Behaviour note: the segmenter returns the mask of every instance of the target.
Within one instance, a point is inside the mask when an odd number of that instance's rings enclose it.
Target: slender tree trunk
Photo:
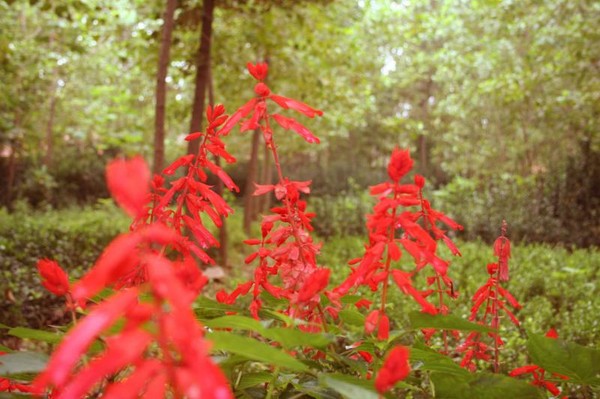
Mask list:
[[[56,80],[53,82],[55,86],[51,95],[50,101],[49,112],[46,128],[46,136],[45,141],[46,145],[44,157],[44,165],[49,168],[51,166],[53,158],[54,143],[53,142],[53,127],[55,115],[57,96]]]
[[[55,68],[53,74],[48,114],[48,118],[46,126],[45,143],[45,149],[43,163],[48,169],[51,166],[53,157],[53,128],[56,108],[58,85],[59,72],[57,68]],[[49,49],[53,49],[55,40],[55,35],[52,31],[49,38]]]
[[[212,29],[212,24],[214,12],[214,0],[203,0],[202,23],[199,49],[197,54],[196,67],[195,91],[190,126],[190,132],[197,132],[202,130],[202,121],[204,113],[206,88],[207,88],[210,60],[210,53]],[[188,148],[188,153],[193,154],[197,153],[199,146],[198,140],[189,141]]]
[[[8,171],[6,193],[5,201],[5,205],[10,206],[12,199],[12,194],[14,185],[14,181],[16,169],[16,142],[12,141],[10,144],[10,154],[8,164]]]
[[[164,166],[165,149],[164,145],[165,135],[165,125],[166,95],[167,89],[166,80],[170,58],[170,52],[172,33],[174,26],[174,14],[177,7],[177,0],[167,0],[166,8],[163,17],[163,26],[156,78],[155,124],[154,145],[153,171],[157,174],[161,172]]]

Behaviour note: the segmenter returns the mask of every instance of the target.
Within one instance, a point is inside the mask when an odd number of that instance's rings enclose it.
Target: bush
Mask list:
[[[600,184],[600,151],[593,151],[582,144],[583,158],[572,158],[565,169],[555,168],[549,171],[525,177],[517,175],[501,174],[480,179],[475,178],[469,179],[457,176],[449,183],[434,193],[436,204],[460,221],[465,227],[464,238],[469,239],[481,238],[487,241],[493,240],[497,234],[496,227],[504,220],[510,221],[512,238],[517,241],[559,243],[581,246],[600,246]]]
[[[0,315],[3,323],[11,325],[28,325],[33,327],[46,326],[53,316],[53,308],[45,309],[48,303],[56,303],[55,299],[40,286],[39,278],[35,268],[38,260],[42,258],[50,258],[56,260],[66,268],[72,278],[78,277],[93,264],[104,248],[119,232],[127,231],[129,220],[112,205],[112,200],[100,202],[96,207],[72,208],[58,211],[34,212],[23,202],[17,204],[15,212],[9,213],[5,210],[0,210],[0,291],[4,293],[0,303]]]

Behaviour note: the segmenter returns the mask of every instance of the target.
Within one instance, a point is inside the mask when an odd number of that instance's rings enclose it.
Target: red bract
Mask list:
[[[38,271],[42,279],[42,285],[49,291],[55,295],[60,296],[66,295],[70,290],[69,280],[66,272],[54,261],[46,259],[38,260],[37,267]]]
[[[106,170],[106,178],[108,187],[113,197],[122,208],[132,217],[138,217],[144,213],[144,208],[147,202],[147,194],[149,186],[149,181],[151,176],[150,171],[143,159],[138,156],[128,160],[119,159],[109,163]]]
[[[396,346],[387,355],[381,368],[378,372],[375,381],[375,386],[378,392],[382,394],[393,388],[396,383],[406,378],[409,374],[411,369],[409,361],[410,352],[408,347],[401,346]]]
[[[413,165],[413,161],[408,150],[400,150],[399,148],[395,148],[392,153],[390,161],[387,168],[389,177],[392,181],[397,182],[412,169]]]
[[[253,64],[249,62],[248,64],[247,62],[247,68],[251,75],[257,80],[262,81],[266,79],[268,72],[268,64],[266,63],[259,63]]]

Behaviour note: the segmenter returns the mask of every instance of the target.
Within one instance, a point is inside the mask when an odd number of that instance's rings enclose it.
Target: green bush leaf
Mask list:
[[[39,373],[45,369],[48,359],[45,355],[33,352],[14,352],[0,356],[0,376],[7,376],[15,374],[34,373]]]
[[[527,399],[546,398],[541,390],[523,381],[498,374],[483,373],[473,374],[468,373],[461,375],[457,374],[439,373],[435,372],[431,374],[431,380],[434,386],[435,394],[435,398],[444,399],[479,399],[483,398],[490,399]]]
[[[321,384],[336,391],[346,398],[353,399],[357,398],[364,399],[378,399],[379,395],[375,392],[371,381],[363,380],[351,376],[340,374],[322,374],[320,377]]]
[[[248,331],[252,331],[263,334],[266,328],[258,321],[252,318],[244,316],[234,315],[229,316],[225,316],[203,321],[204,325],[210,328],[229,328]]]
[[[247,337],[244,337],[224,332],[213,332],[206,335],[213,343],[213,350],[220,350],[240,355],[252,360],[286,368],[295,371],[305,371],[308,367],[304,364],[286,353],[269,345]]]
[[[284,328],[270,328],[265,330],[262,334],[265,338],[269,338],[282,344],[286,348],[290,348],[300,346],[307,346],[315,348],[323,348],[333,341],[332,337],[322,334],[310,333],[302,331],[298,329]]]
[[[16,327],[9,330],[7,334],[15,337],[54,344],[59,343],[62,339],[62,334],[47,331],[28,328],[22,327]]]
[[[432,315],[419,312],[411,312],[409,315],[411,325],[414,329],[433,328],[444,330],[477,331],[475,332],[487,332],[492,331],[490,328],[474,323],[465,320],[453,315]]]
[[[462,376],[469,376],[470,374],[468,371],[462,368],[448,357],[441,354],[434,350],[423,345],[419,345],[419,347],[412,347],[410,350],[410,359],[413,366],[416,369],[426,370]]]
[[[258,373],[247,373],[243,375],[236,387],[237,390],[243,390],[263,383],[270,382],[273,378],[273,374],[266,372],[260,372]]]
[[[554,372],[567,376],[575,382],[585,385],[592,385],[596,386],[600,385],[600,350],[586,347],[573,343],[567,342],[561,339],[553,339],[540,335],[534,334],[530,334],[527,344],[527,347],[533,363],[541,367],[550,372]]]
[[[347,324],[355,326],[360,326],[360,327],[364,326],[365,316],[361,313],[357,311],[349,309],[344,309],[339,312],[339,316],[342,321]]]

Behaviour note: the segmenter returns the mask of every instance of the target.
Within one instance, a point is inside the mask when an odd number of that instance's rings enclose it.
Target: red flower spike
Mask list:
[[[67,294],[70,290],[68,275],[62,269],[57,262],[47,259],[38,260],[37,267],[38,271],[42,279],[42,284],[47,290],[55,295],[60,296]]]
[[[133,218],[139,217],[145,213],[145,208],[151,175],[150,171],[146,163],[142,157],[138,156],[128,160],[117,159],[111,162],[107,165],[106,172],[106,176],[108,188],[116,202]]]
[[[392,349],[385,358],[383,365],[377,374],[375,381],[375,386],[378,392],[382,394],[393,388],[396,383],[406,378],[409,374],[411,369],[409,361],[410,352],[408,348],[403,346],[397,346]]]
[[[391,179],[395,182],[399,182],[401,178],[405,175],[412,169],[413,165],[413,161],[408,150],[400,150],[399,148],[395,148],[392,153],[390,161],[388,165],[388,174]]]

